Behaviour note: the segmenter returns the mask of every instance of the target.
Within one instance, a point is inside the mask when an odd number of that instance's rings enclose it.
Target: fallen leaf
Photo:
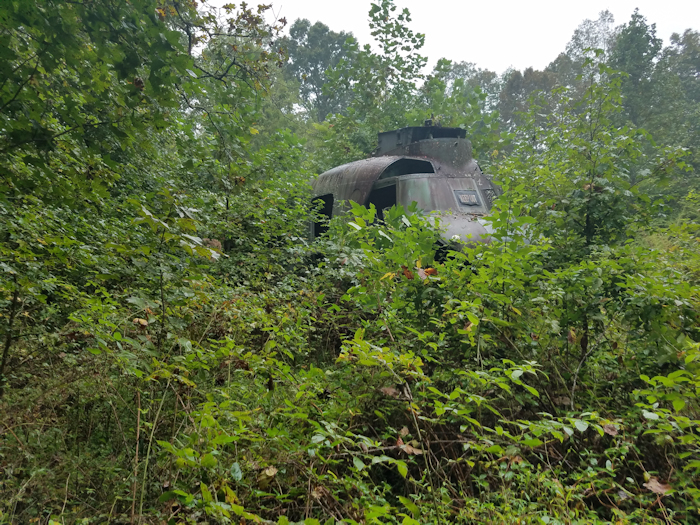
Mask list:
[[[312,492],[312,497],[318,500],[322,499],[322,498],[328,494],[328,490],[325,487],[321,486],[316,486]]]
[[[423,453],[424,452],[420,449],[414,447],[409,444],[406,444],[400,447],[403,451],[410,455],[422,455]]]
[[[387,396],[397,399],[399,398],[401,394],[399,390],[393,387],[382,387],[381,389],[380,387],[380,392]]]
[[[618,430],[616,426],[611,424],[607,424],[603,426],[603,428],[604,432],[609,435],[614,436],[618,435]]]
[[[421,268],[418,268],[417,271],[419,278],[423,281],[427,279],[426,271]]]
[[[651,477],[648,482],[643,484],[646,488],[655,493],[661,495],[663,495],[672,490],[671,486],[667,484],[659,482],[659,480],[655,477]]]
[[[132,323],[143,326],[147,326],[149,324],[147,320],[146,319],[138,318],[134,318]]]
[[[565,396],[561,396],[553,398],[553,402],[558,405],[566,406],[571,404],[571,400],[569,397]]]
[[[257,479],[259,487],[264,491],[270,484],[270,483],[278,471],[276,467],[272,466],[268,466],[259,474]]]
[[[408,435],[409,433],[409,432],[408,428],[404,426],[399,432],[400,436],[404,437]]]
[[[438,273],[436,269],[434,268],[426,268],[425,270],[425,274],[431,276],[436,276]]]
[[[414,279],[413,273],[405,266],[402,266],[403,273],[406,278],[410,280]]]
[[[396,442],[396,446],[400,447],[404,446],[404,443],[401,437],[399,437]]]

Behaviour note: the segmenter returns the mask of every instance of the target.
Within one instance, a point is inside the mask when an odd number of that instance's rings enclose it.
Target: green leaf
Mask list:
[[[211,468],[215,467],[218,463],[216,459],[211,453],[206,453],[201,459],[201,465],[206,468]]]
[[[239,482],[243,479],[243,474],[239,463],[237,462],[236,462],[231,465],[230,471],[231,477],[234,481]]]
[[[362,460],[357,456],[353,456],[353,463],[355,467],[358,471],[362,471],[365,467],[366,466]]]
[[[238,437],[234,436],[230,436],[225,434],[221,434],[215,438],[210,442],[218,445],[227,444],[238,440]]]
[[[399,460],[397,461],[396,462],[397,468],[402,477],[406,478],[408,473],[408,468],[405,462],[400,460]]]
[[[659,419],[659,415],[656,414],[656,413],[645,410],[644,409],[642,413],[645,418],[649,420],[657,420]]]
[[[205,503],[208,503],[214,500],[211,493],[206,485],[202,482],[200,482],[200,489],[202,494],[202,498]]]
[[[522,386],[529,392],[536,397],[540,397],[539,393],[535,388],[528,385],[523,384]]]
[[[407,498],[403,496],[399,496],[399,499],[404,506],[416,517],[420,515],[420,511],[418,507],[414,502]]]
[[[489,453],[497,454],[502,455],[504,451],[503,452],[503,448],[499,445],[495,444],[486,449],[485,451]]]

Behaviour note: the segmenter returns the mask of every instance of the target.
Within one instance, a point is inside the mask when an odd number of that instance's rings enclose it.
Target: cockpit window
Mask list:
[[[384,172],[380,175],[379,180],[410,174],[419,173],[436,173],[431,162],[415,159],[404,158],[396,161],[386,168]]]

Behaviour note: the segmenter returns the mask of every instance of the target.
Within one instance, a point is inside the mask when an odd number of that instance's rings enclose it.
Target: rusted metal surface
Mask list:
[[[320,196],[328,194],[332,194],[334,198],[333,215],[341,211],[338,207],[340,201],[353,201],[360,204],[365,204],[374,185],[384,171],[402,157],[385,156],[375,158],[365,159],[339,166],[323,173],[312,183],[315,196]]]
[[[415,201],[424,212],[440,215],[442,223],[446,230],[445,238],[451,238],[456,235],[472,242],[488,241],[488,233],[481,219],[489,213],[493,200],[500,190],[481,171],[473,158],[471,144],[465,137],[465,130],[458,128],[424,127],[411,127],[379,134],[377,150],[374,157],[339,166],[320,175],[313,183],[315,197],[326,198],[333,215],[346,212],[340,201],[351,201],[364,205],[375,204],[381,217],[381,210],[395,203],[408,206]]]

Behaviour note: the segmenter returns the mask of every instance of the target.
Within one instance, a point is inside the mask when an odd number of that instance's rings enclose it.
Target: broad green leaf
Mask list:
[[[589,425],[587,422],[580,420],[576,420],[574,423],[575,427],[581,432],[585,432],[588,429]]]
[[[206,485],[202,482],[200,482],[200,489],[202,494],[202,498],[205,503],[208,503],[214,500],[211,493]]]
[[[366,466],[362,460],[357,456],[353,456],[353,463],[355,467],[358,471],[362,471],[365,467]]]
[[[231,477],[234,481],[239,482],[243,479],[243,474],[239,463],[238,462],[234,462],[231,466],[230,471]]]
[[[399,460],[397,461],[396,462],[397,468],[402,477],[406,478],[408,473],[408,468],[405,462],[400,460]]]
[[[216,459],[212,454],[209,453],[204,455],[201,459],[201,463],[203,467],[207,468],[211,468],[215,467],[218,463]]]

